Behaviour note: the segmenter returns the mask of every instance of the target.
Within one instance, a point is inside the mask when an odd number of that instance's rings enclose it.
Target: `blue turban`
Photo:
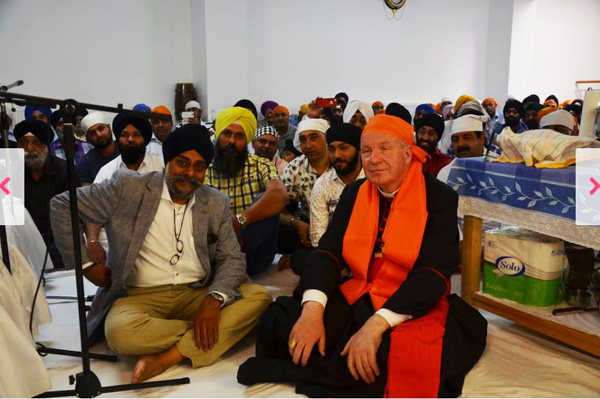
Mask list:
[[[151,109],[148,105],[141,103],[137,104],[132,108],[132,110],[140,112],[150,112],[151,110]]]
[[[25,108],[24,115],[25,113],[25,119],[31,119],[33,112],[37,110],[38,111],[42,113],[47,117],[48,121],[50,121],[52,113],[51,109],[46,107],[35,106],[27,105]]]
[[[416,107],[415,113],[417,113],[421,111],[421,110],[425,111],[426,114],[435,114],[435,110],[428,104],[422,104]]]

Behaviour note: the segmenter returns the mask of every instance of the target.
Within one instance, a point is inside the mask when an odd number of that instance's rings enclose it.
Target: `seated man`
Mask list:
[[[143,381],[186,359],[190,359],[194,368],[211,364],[243,337],[257,324],[259,316],[271,301],[269,294],[261,286],[244,284],[245,264],[233,231],[227,197],[217,191],[203,185],[206,169],[214,154],[207,129],[195,123],[180,128],[163,142],[163,156],[166,170],[142,175],[121,169],[110,180],[78,189],[79,215],[84,222],[106,225],[111,250],[106,264],[92,264],[85,246],[81,247],[85,277],[100,287],[95,296],[88,318],[88,331],[93,338],[100,337],[105,317],[104,331],[109,347],[117,353],[140,356],[134,368],[132,383]],[[52,200],[52,222],[57,243],[66,264],[74,267],[69,194],[63,193]]]
[[[79,177],[83,185],[87,185],[92,184],[101,168],[121,154],[116,143],[113,139],[113,134],[109,123],[107,123],[106,118],[101,112],[92,112],[84,117],[81,124],[87,141],[94,147],[83,157],[78,165]]]
[[[155,156],[160,157],[162,154],[162,145],[173,129],[173,120],[152,119],[152,136],[147,145],[146,152]],[[160,105],[152,109],[152,112],[170,116],[172,115],[169,109],[165,105]]]
[[[344,111],[343,118],[343,122],[352,124],[359,127],[362,131],[371,118],[374,116],[373,109],[369,104],[364,101],[354,100],[349,103]]]
[[[541,118],[540,123],[540,129],[550,129],[557,132],[570,136],[574,136],[578,135],[574,132],[575,120],[573,116],[570,112],[563,110],[557,110],[546,115]]]
[[[233,218],[233,227],[241,244],[242,250],[246,255],[247,271],[250,275],[256,274],[267,268],[273,261],[275,255],[279,228],[279,213],[284,207],[287,201],[287,195],[284,185],[279,179],[274,165],[271,161],[249,153],[247,147],[256,132],[256,120],[250,111],[241,107],[231,107],[220,112],[216,118],[215,131],[215,159],[208,169],[207,184],[228,196]]]
[[[289,139],[294,139],[297,127],[290,123],[290,113],[287,107],[279,105],[273,111],[273,126],[276,130],[279,136],[279,146],[278,153],[280,156],[283,152],[283,149],[285,145],[285,141]]]
[[[481,356],[485,346],[487,323],[479,313],[455,296],[449,296],[450,276],[458,266],[458,236],[456,226],[457,194],[421,169],[427,154],[414,145],[412,126],[393,116],[377,115],[366,125],[361,138],[361,154],[366,180],[361,179],[346,187],[328,229],[306,264],[296,297],[281,297],[267,310],[260,323],[257,338],[256,357],[246,361],[238,370],[238,382],[248,385],[261,382],[294,382],[297,392],[311,396],[378,397],[431,397],[460,395],[464,377]],[[340,274],[346,265],[354,276],[340,285]]]
[[[280,141],[280,137],[275,127],[271,126],[266,126],[257,129],[257,131],[252,141],[252,146],[256,155],[269,160],[275,165],[280,178],[283,174],[285,168],[289,163],[278,155],[278,150]]]
[[[326,139],[333,169],[326,172],[317,179],[312,190],[310,200],[310,240],[312,246],[317,247],[331,220],[340,198],[342,192],[347,185],[358,179],[364,178],[360,157],[360,144],[361,128],[350,123],[341,123],[333,126],[326,132]],[[346,112],[352,107],[354,101],[347,105]]]
[[[67,165],[65,161],[50,154],[49,149],[53,134],[49,125],[41,120],[31,118],[17,124],[14,131],[15,138],[17,139],[18,147],[23,149],[25,153],[24,197],[24,204],[47,245],[50,258],[55,268],[60,269],[64,267],[60,254],[55,244],[50,223],[50,201],[52,197],[65,191],[68,186]]]
[[[429,154],[429,159],[423,164],[423,170],[436,178],[438,172],[452,161],[451,157],[442,153],[438,148],[438,143],[444,131],[445,127],[443,118],[437,114],[425,114],[423,117],[415,122],[416,142],[418,146]]]

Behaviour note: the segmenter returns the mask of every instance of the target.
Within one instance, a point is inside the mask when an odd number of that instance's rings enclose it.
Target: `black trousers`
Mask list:
[[[326,335],[326,356],[322,358],[317,349],[313,350],[306,367],[296,366],[292,361],[288,351],[288,341],[290,332],[301,313],[300,299],[293,297],[281,297],[271,304],[263,316],[259,325],[257,337],[256,357],[248,359],[238,370],[238,382],[247,385],[268,382],[296,383],[296,392],[313,397],[383,397],[387,379],[387,361],[390,345],[390,330],[386,333],[377,353],[377,358],[380,374],[375,383],[369,384],[354,380],[347,367],[347,358],[340,355],[346,343],[374,312],[369,296],[365,295],[350,307],[340,291],[336,290],[334,294],[329,297],[324,316]],[[439,392],[439,397],[456,397],[461,394],[464,379],[469,370],[475,365],[482,354],[486,344],[487,322],[478,312],[455,295],[450,295],[448,299],[449,303],[449,310],[444,337]]]

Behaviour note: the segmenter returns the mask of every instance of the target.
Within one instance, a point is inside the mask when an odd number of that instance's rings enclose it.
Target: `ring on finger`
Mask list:
[[[293,338],[290,339],[288,344],[291,349],[294,349],[296,347],[297,343],[297,341]]]

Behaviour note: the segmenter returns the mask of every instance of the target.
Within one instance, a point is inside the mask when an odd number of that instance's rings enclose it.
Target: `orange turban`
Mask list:
[[[458,112],[458,110],[464,103],[473,101],[477,100],[473,97],[468,95],[461,95],[457,100],[454,106],[454,113],[457,114]]]
[[[392,135],[401,139],[404,143],[413,147],[413,159],[417,159],[422,162],[426,161],[427,153],[415,144],[414,137],[414,130],[412,126],[402,119],[391,115],[383,114],[379,114],[370,119],[362,132],[362,136],[371,132],[384,133]]]
[[[551,107],[556,108],[558,107],[557,103],[553,100],[546,100],[543,104],[544,107]]]
[[[487,103],[492,103],[496,109],[498,107],[498,103],[494,100],[496,99],[490,97],[490,98],[485,98],[482,104],[483,105],[485,105]]]
[[[163,105],[156,106],[158,107],[153,108],[151,112],[163,114],[171,116],[172,115],[170,111],[167,107]]]
[[[554,107],[546,107],[538,111],[537,117],[538,123],[540,122],[542,118],[550,113],[555,112],[557,109]],[[555,101],[549,100],[550,101],[554,102]]]
[[[284,106],[278,105],[280,106],[275,107],[273,111],[274,115],[275,114],[282,112],[289,116],[290,114],[289,109]]]
[[[435,108],[436,113],[441,114],[441,103],[437,103],[437,105],[435,105],[434,110]]]

